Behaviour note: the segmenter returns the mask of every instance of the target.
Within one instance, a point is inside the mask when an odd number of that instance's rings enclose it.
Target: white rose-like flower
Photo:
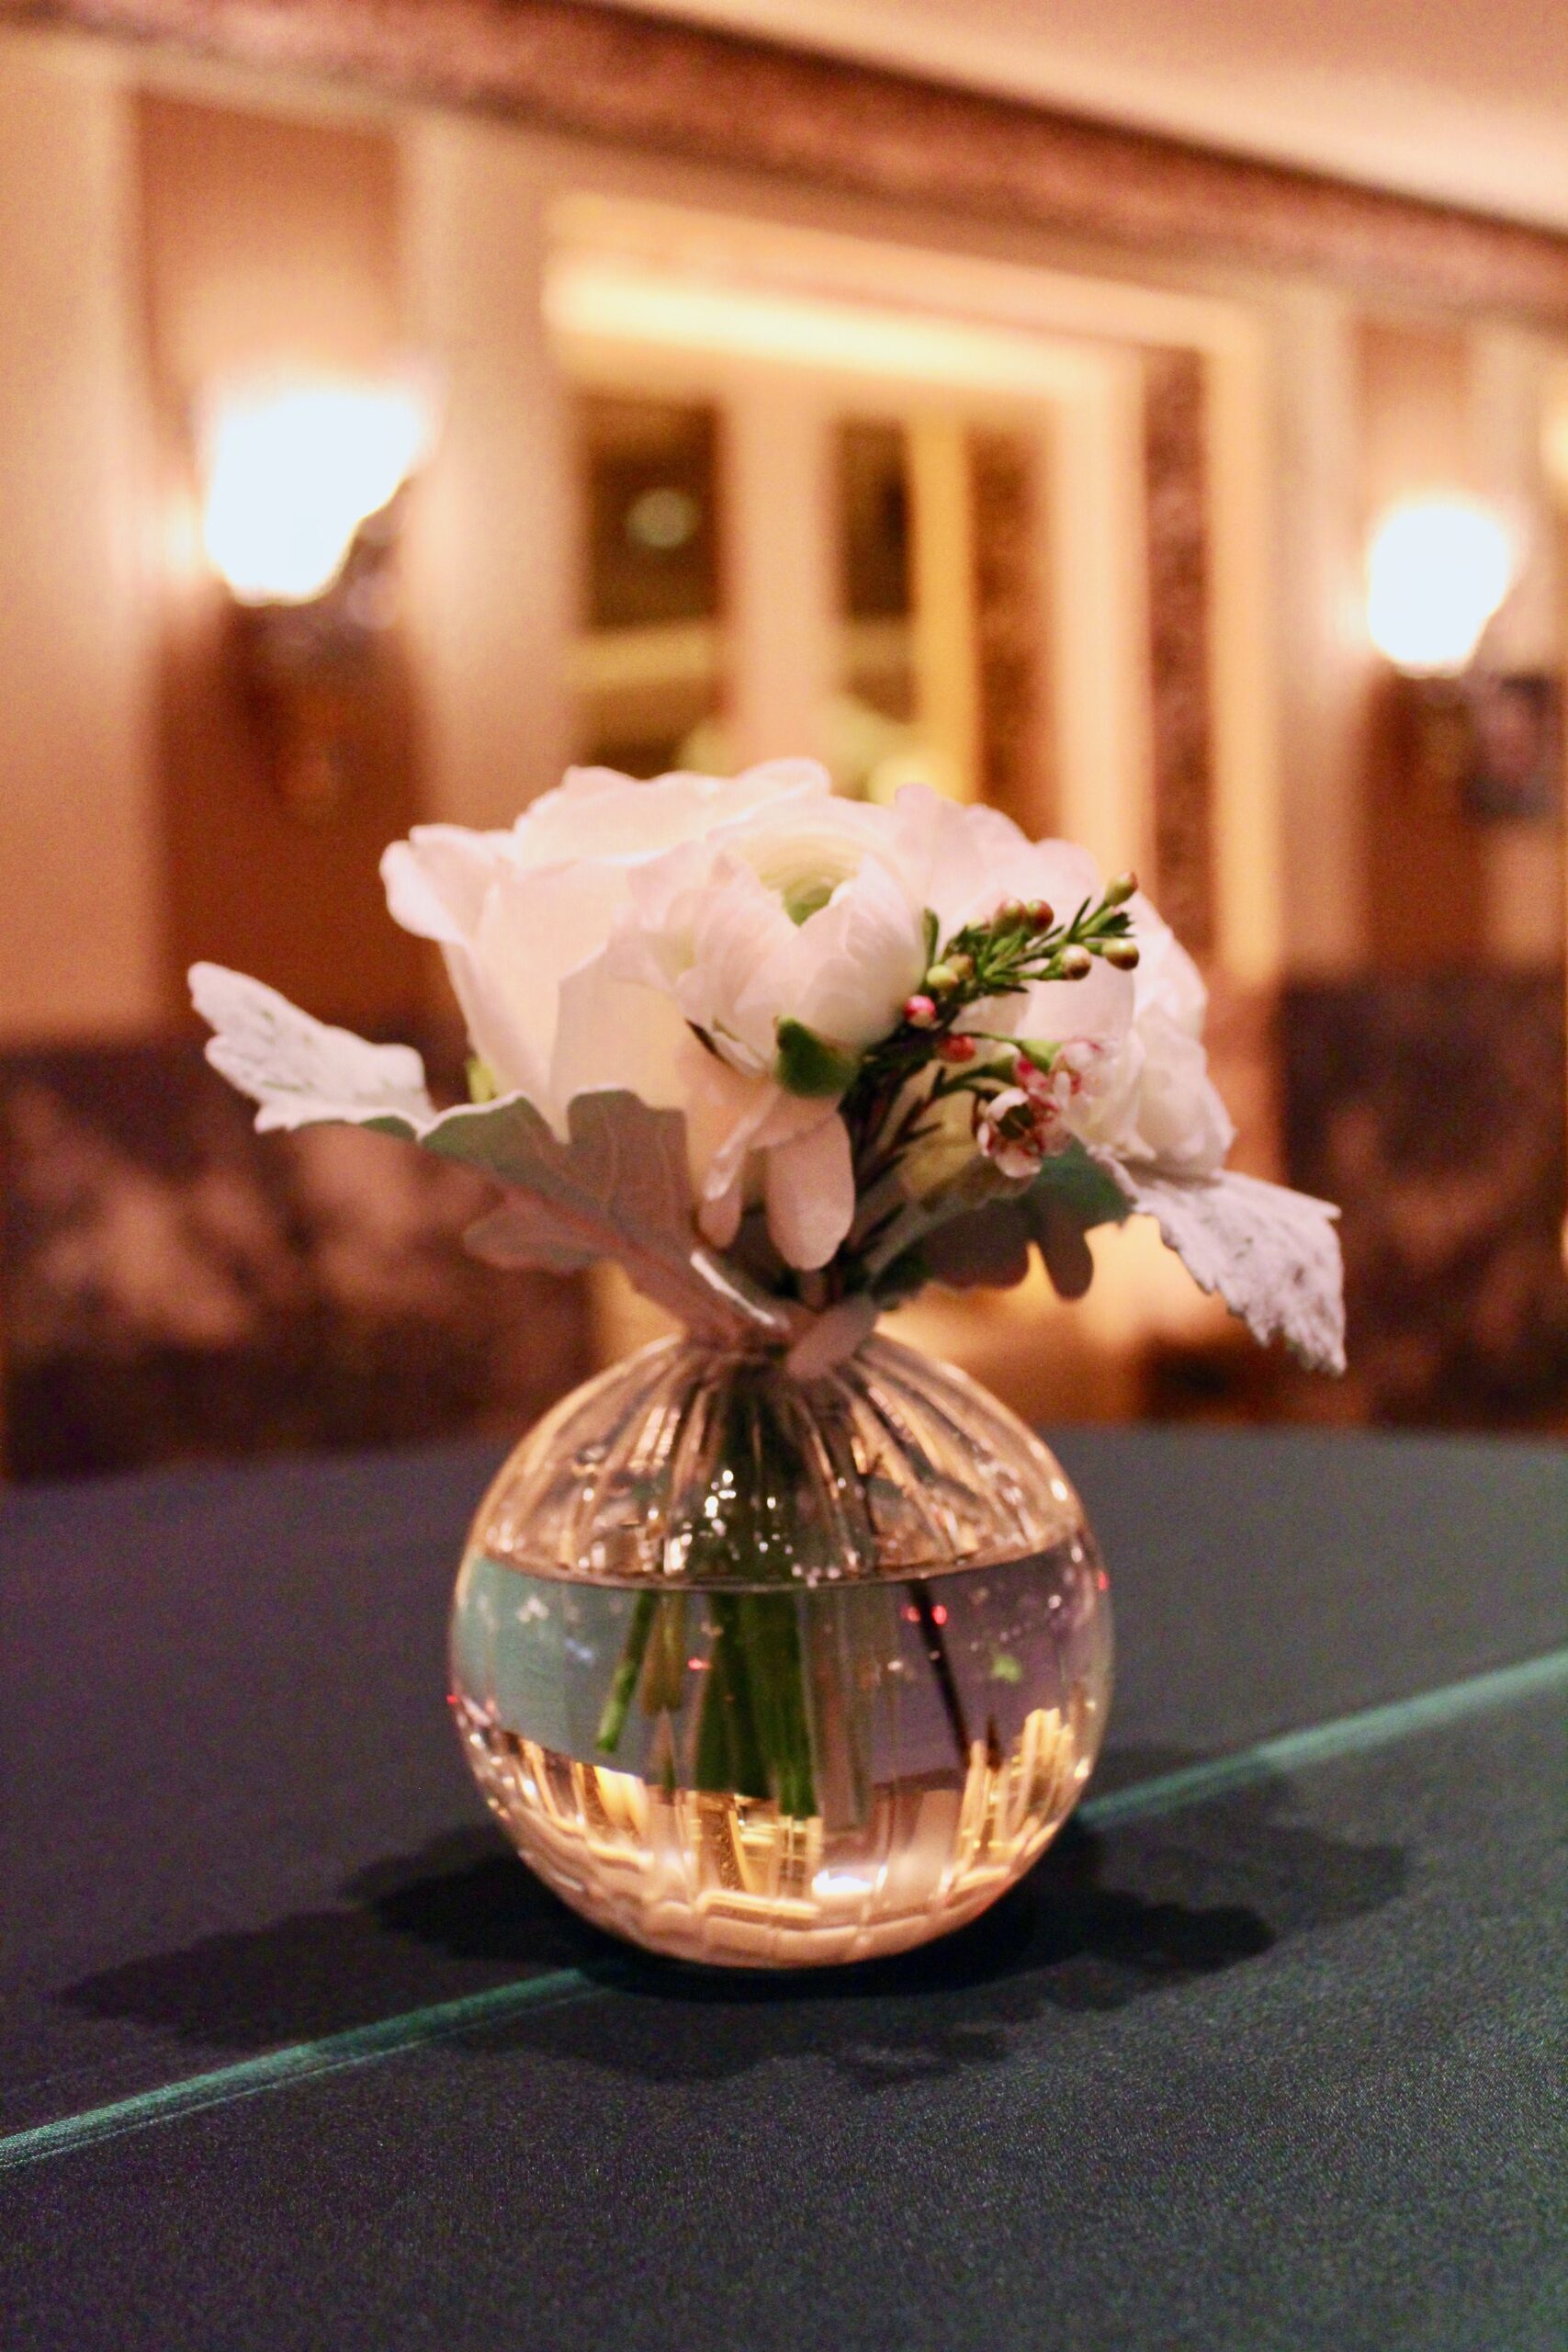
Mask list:
[[[593,1025],[578,1020],[562,1037],[564,985],[604,947],[635,867],[677,845],[735,821],[764,804],[828,795],[829,779],[814,762],[781,760],[726,780],[677,773],[643,784],[604,769],[578,769],[525,809],[509,831],[479,832],[453,825],[421,826],[384,854],[381,870],[392,915],[405,929],[439,944],[473,1044],[503,1090],[522,1091],[558,1125],[571,1095],[589,1087],[626,1084],[660,1107],[677,1099],[679,1089],[668,1065],[678,1035],[658,1004],[627,996],[615,1003],[615,1020]]]
[[[937,914],[942,944],[968,923],[987,922],[1005,900],[1043,899],[1062,916],[1069,915],[1082,899],[1099,896],[1100,879],[1092,857],[1073,845],[1056,841],[1032,842],[1010,819],[987,806],[954,803],[920,784],[900,789],[893,805],[885,854],[894,863],[912,894]]]
[[[944,800],[925,786],[900,791],[894,807],[893,855],[908,889],[937,914],[940,941],[944,944],[964,925],[987,922],[1005,900],[1043,900],[1065,922],[1086,901],[1098,902],[1104,885],[1092,855],[1073,844],[1053,839],[1032,842],[1013,821],[995,809]],[[1088,977],[1080,981],[1039,983],[968,1009],[957,1022],[961,1031],[1057,1041],[1089,1036],[1114,1051],[1133,1025],[1134,979],[1097,958]]]
[[[474,1046],[503,1092],[521,1091],[564,1134],[566,1106],[579,1092],[624,1086],[653,1106],[686,1113],[694,1185],[705,1193],[716,1155],[726,1154],[726,1190],[750,1150],[769,1150],[823,1123],[823,1104],[776,1105],[757,1088],[716,1090],[706,1065],[712,1064],[669,991],[623,980],[609,971],[603,953],[635,875],[681,845],[720,834],[761,810],[827,802],[830,780],[816,762],[778,760],[727,780],[678,773],[645,784],[603,769],[577,770],[525,810],[510,831],[478,832],[447,824],[422,827],[387,851],[381,865],[391,914],[405,929],[439,944]]]
[[[650,863],[635,874],[604,962],[610,981],[664,991],[702,1042],[706,1067],[686,1060],[692,1121],[718,1136],[705,1160],[699,1222],[720,1246],[733,1238],[744,1204],[749,1154],[763,1151],[762,1186],[771,1236],[788,1262],[804,1269],[825,1264],[851,1227],[855,1204],[849,1136],[836,1108],[863,1050],[894,1029],[927,964],[923,900],[908,886],[892,854],[894,818],[886,810],[818,799],[769,808]]]

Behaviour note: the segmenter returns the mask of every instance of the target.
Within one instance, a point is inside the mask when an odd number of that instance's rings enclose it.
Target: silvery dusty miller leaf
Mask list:
[[[420,1055],[406,1046],[374,1046],[351,1033],[316,1021],[271,989],[252,978],[207,962],[193,967],[189,978],[193,1005],[215,1033],[206,1047],[206,1059],[231,1083],[259,1104],[256,1127],[264,1132],[340,1120],[356,1124],[389,1123],[386,1131],[412,1136],[435,1118]]]
[[[1334,1206],[1306,1195],[1230,1170],[1207,1178],[1181,1178],[1128,1167],[1107,1159],[1106,1164],[1121,1183],[1134,1210],[1156,1217],[1167,1243],[1181,1259],[1201,1289],[1217,1294],[1261,1343],[1280,1336],[1309,1368],[1340,1374],[1345,1370],[1343,1269]]]
[[[793,1335],[795,1319],[699,1243],[694,1227],[683,1118],[677,1111],[651,1109],[626,1090],[579,1093],[568,1105],[569,1142],[560,1143],[537,1111],[521,1096],[446,1113],[423,1136],[426,1148],[480,1170],[508,1187],[508,1198],[467,1236],[469,1247],[491,1263],[570,1272],[604,1255],[618,1259],[639,1289],[692,1325],[728,1336],[748,1326],[784,1338]]]
[[[471,1230],[470,1244],[491,1262],[568,1273],[604,1255],[618,1258],[639,1288],[694,1327],[728,1338],[747,1328],[790,1339],[798,1320],[706,1250],[694,1233],[682,1115],[652,1109],[622,1089],[581,1094],[569,1106],[567,1140],[521,1095],[437,1114],[429,1099],[420,1056],[407,1046],[379,1046],[315,1021],[263,983],[206,963],[190,973],[193,1002],[215,1030],[206,1054],[213,1068],[258,1103],[258,1130],[288,1130],[313,1124],[348,1123],[404,1138],[484,1173],[508,1188],[508,1198]]]

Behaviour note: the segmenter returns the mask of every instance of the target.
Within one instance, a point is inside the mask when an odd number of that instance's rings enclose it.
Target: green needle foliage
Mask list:
[[[867,1050],[841,1107],[852,1138],[864,1144],[873,1141],[890,1104],[919,1072],[937,1061],[961,1014],[978,1004],[1021,991],[1038,982],[1083,979],[1100,957],[1131,970],[1138,960],[1127,903],[1136,889],[1135,878],[1129,874],[1113,880],[1098,902],[1084,900],[1069,922],[1058,923],[1047,906],[1010,901],[987,923],[967,925],[953,935],[928,968],[921,993],[931,1007],[930,1018],[905,1017],[887,1037]],[[956,1090],[993,1084],[996,1080],[979,1074],[954,1081]],[[934,934],[928,917],[928,939]]]

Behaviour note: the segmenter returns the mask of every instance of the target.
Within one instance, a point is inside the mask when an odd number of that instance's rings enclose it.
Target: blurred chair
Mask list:
[[[1352,1381],[1371,1418],[1384,1420],[1568,1426],[1568,1288],[1562,1257],[1565,1197],[1564,1014],[1561,976],[1483,971],[1295,986],[1287,990],[1280,1019],[1287,1157],[1292,1182],[1342,1203]]]
[[[333,1126],[258,1139],[247,1106],[208,1069],[194,1039],[43,1050],[0,1056],[0,1312],[6,1464],[14,1477],[70,1476],[199,1456],[414,1442],[468,1431],[516,1432],[588,1370],[588,1308],[582,1284],[482,1268],[461,1250],[460,1233],[494,1194],[480,1180],[388,1138]],[[420,1039],[437,1094],[452,1092],[461,1043],[439,1032]]]

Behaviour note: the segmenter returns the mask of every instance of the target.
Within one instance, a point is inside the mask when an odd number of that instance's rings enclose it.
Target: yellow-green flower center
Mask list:
[[[829,904],[836,889],[858,872],[862,856],[857,844],[829,837],[790,838],[786,836],[758,844],[752,854],[754,867],[763,884],[776,894],[788,918],[798,927]]]
[[[796,926],[800,926],[829,902],[836,884],[824,879],[804,881],[785,890],[782,899],[785,912]]]

